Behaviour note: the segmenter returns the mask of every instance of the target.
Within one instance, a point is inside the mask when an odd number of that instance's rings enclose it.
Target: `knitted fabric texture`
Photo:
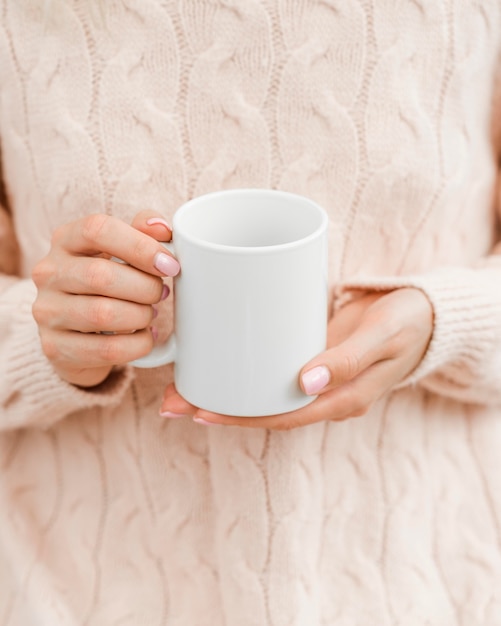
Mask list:
[[[0,131],[5,198],[20,248],[19,277],[0,275],[0,626],[500,626],[501,614],[501,257],[494,255],[497,165],[500,143],[499,57],[501,46],[500,2],[281,0],[113,0],[109,1],[53,0],[48,11],[43,0],[0,0]],[[202,427],[188,419],[166,420],[157,415],[164,388],[172,378],[169,367],[146,371],[118,367],[101,386],[83,391],[61,381],[44,356],[31,310],[36,291],[30,277],[33,266],[48,252],[55,227],[98,211],[129,221],[144,207],[161,212],[169,220],[184,200],[209,191],[238,187],[276,188],[303,194],[319,202],[329,212],[329,270],[333,299],[348,300],[358,289],[381,290],[413,285],[425,292],[434,306],[435,333],[423,361],[398,388],[382,397],[364,418],[318,424],[291,432]],[[161,309],[162,335],[171,331],[171,300]]]

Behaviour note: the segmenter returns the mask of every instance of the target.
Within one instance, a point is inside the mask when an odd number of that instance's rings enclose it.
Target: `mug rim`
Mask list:
[[[173,218],[173,228],[172,241],[175,245],[176,225],[185,213],[194,205],[207,200],[215,199],[219,196],[228,196],[245,194],[259,196],[272,195],[276,197],[280,196],[284,199],[291,199],[300,200],[306,203],[316,210],[320,218],[320,224],[313,232],[299,239],[289,242],[263,246],[238,246],[211,242],[191,235],[180,229],[180,237],[197,247],[228,254],[263,254],[289,250],[301,247],[317,239],[326,232],[328,223],[328,216],[325,210],[317,202],[310,198],[297,193],[267,188],[232,188],[206,193],[192,198],[179,207]]]

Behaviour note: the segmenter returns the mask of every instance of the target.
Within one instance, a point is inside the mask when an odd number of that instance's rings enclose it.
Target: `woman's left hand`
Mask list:
[[[421,290],[413,288],[402,288],[390,292],[366,294],[347,304],[331,318],[328,327],[328,349],[309,362],[300,372],[300,386],[307,395],[319,395],[310,405],[293,412],[263,417],[236,417],[219,415],[194,407],[180,396],[172,384],[166,388],[160,415],[169,418],[192,416],[197,423],[287,430],[326,420],[338,421],[364,415],[374,402],[400,382],[417,367],[424,355],[431,338],[433,329],[433,310],[430,302]]]

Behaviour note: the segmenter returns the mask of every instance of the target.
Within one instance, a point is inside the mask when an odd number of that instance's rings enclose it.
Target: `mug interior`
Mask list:
[[[278,246],[297,242],[310,237],[322,229],[326,220],[325,212],[316,204],[307,198],[286,192],[254,189],[246,190],[239,189],[213,193],[193,199],[179,210],[175,218],[175,232],[182,233],[185,237],[216,246],[245,248]]]

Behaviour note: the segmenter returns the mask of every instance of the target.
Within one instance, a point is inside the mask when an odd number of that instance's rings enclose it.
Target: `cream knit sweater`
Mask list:
[[[495,241],[495,194],[500,134],[495,122],[501,41],[501,4],[493,0],[53,0],[48,11],[45,0],[0,0],[0,131],[5,189],[21,252],[20,278],[0,276],[0,626],[501,626],[501,257],[488,256]],[[374,288],[419,285],[435,307],[435,332],[426,357],[412,376],[360,419],[320,424],[287,433],[200,426],[189,420],[164,420],[157,415],[169,370],[117,369],[103,385],[84,392],[60,381],[42,354],[31,309],[35,291],[29,275],[34,264],[47,252],[53,228],[91,212],[107,212],[128,221],[143,207],[161,211],[168,219],[184,200],[207,191],[244,186],[282,188],[313,197],[330,215],[330,269],[333,290],[354,283]],[[170,330],[170,307],[161,313],[166,333]]]

